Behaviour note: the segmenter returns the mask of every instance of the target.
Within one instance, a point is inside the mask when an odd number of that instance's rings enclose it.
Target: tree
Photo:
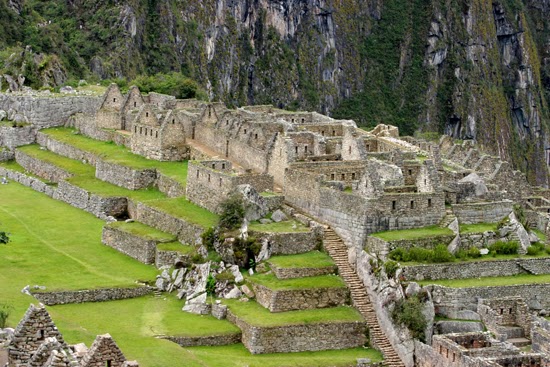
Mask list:
[[[9,239],[9,234],[3,231],[0,231],[0,244],[7,244],[9,242],[10,238]]]

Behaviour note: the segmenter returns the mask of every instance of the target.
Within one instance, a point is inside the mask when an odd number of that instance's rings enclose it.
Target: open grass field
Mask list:
[[[251,222],[249,225],[249,230],[253,231],[264,232],[277,232],[281,233],[302,232],[308,232],[310,229],[301,223],[297,221],[293,220],[286,220],[286,221],[267,223],[269,224],[262,224],[257,221]]]
[[[184,185],[185,185],[187,176],[187,162],[161,162],[147,159],[131,152],[126,147],[117,145],[111,142],[103,142],[89,138],[83,135],[77,134],[75,129],[58,127],[41,131],[57,140],[65,143],[85,151],[98,155],[108,162],[115,163],[136,169],[156,168],[160,172]]]
[[[100,243],[103,222],[89,214],[13,182],[8,185],[0,185],[0,229],[10,232],[12,241],[7,245],[0,245],[0,302],[9,304],[14,308],[8,323],[15,327],[30,303],[39,303],[33,298],[19,292],[25,285],[45,285],[47,290],[62,289],[81,289],[114,286],[132,286],[136,280],[153,280],[158,272],[153,267],[142,264]],[[370,358],[374,361],[382,360],[380,354],[372,349],[357,348],[348,350],[262,355],[251,355],[241,344],[219,347],[182,348],[172,342],[154,337],[160,335],[176,335],[189,336],[216,335],[238,332],[237,328],[226,321],[220,321],[208,316],[191,315],[181,311],[182,302],[170,294],[164,298],[146,297],[111,302],[53,306],[48,309],[57,325],[69,343],[84,342],[89,346],[97,334],[110,333],[129,359],[137,359],[142,367],[184,366],[189,367],[236,367],[317,366],[321,367],[354,365],[357,358]],[[314,322],[328,317],[338,319],[361,319],[356,311],[350,308],[342,307],[316,312],[287,315],[285,322],[309,321]],[[269,312],[254,308],[254,302],[243,306],[254,310],[245,312],[271,319]]]
[[[460,227],[460,233],[462,234],[477,233],[481,233],[489,231],[496,232],[498,223],[480,223],[476,224],[461,224]]]

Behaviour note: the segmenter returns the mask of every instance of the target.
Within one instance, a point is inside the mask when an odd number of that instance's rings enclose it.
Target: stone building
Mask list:
[[[32,303],[16,328],[13,336],[8,347],[8,362],[7,367],[126,367],[139,367],[136,361],[127,361],[120,349],[109,334],[99,335],[88,350],[83,344],[73,345],[68,345],[52,320],[44,305],[34,306]]]

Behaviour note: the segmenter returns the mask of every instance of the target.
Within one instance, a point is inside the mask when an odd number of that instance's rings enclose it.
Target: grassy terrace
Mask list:
[[[437,225],[415,229],[400,230],[380,232],[371,234],[371,236],[376,237],[382,239],[386,241],[407,240],[414,240],[428,237],[445,236],[452,236],[454,233],[450,229],[446,228],[442,228]]]
[[[138,222],[133,222],[129,223],[125,222],[114,222],[107,225],[110,227],[115,228],[128,233],[150,240],[165,242],[172,242],[176,240],[176,236],[166,233]]]
[[[184,245],[177,241],[173,241],[173,242],[162,243],[157,245],[157,249],[164,251],[175,251],[179,252],[183,254],[191,254],[195,252],[196,251],[195,247],[194,247],[190,245]]]
[[[535,275],[525,274],[521,275],[498,277],[493,277],[475,278],[451,280],[422,281],[418,282],[420,285],[436,284],[453,288],[468,288],[472,287],[495,286],[521,285],[528,284],[539,284],[550,283],[550,274],[544,275]]]
[[[460,227],[460,233],[462,234],[477,233],[481,233],[489,231],[496,232],[497,230],[497,223],[479,223],[477,224],[461,224]]]
[[[8,161],[0,162],[0,167],[12,170],[17,172],[22,173],[30,177],[33,177],[43,182],[47,183],[49,182],[40,177],[35,175],[28,172],[21,166],[15,161],[11,160],[13,161]],[[50,183],[52,185],[56,185],[58,184]]]
[[[279,280],[274,274],[257,274],[252,276],[247,276],[248,281],[262,285],[273,290],[296,290],[301,289],[324,288],[345,288],[346,286],[342,279],[338,276],[334,275],[329,275],[309,277],[290,279]]]
[[[218,222],[219,216],[201,207],[192,203],[185,198],[175,198],[173,199],[164,199],[148,202],[147,205],[165,212],[171,215],[206,228],[215,226]]]
[[[269,259],[269,263],[270,263],[280,268],[322,268],[331,266],[335,266],[333,260],[326,254],[319,251],[314,251],[306,253],[295,255],[291,255],[275,256]]]
[[[309,232],[310,229],[304,225],[300,222],[292,220],[286,220],[288,221],[274,222],[267,224],[262,224],[257,221],[251,222],[249,225],[249,230],[253,231],[264,232],[292,233],[299,232]]]
[[[143,201],[156,200],[166,196],[155,188],[151,189],[131,190],[114,185],[95,178],[95,168],[82,162],[64,157],[49,151],[40,149],[39,145],[30,145],[18,148],[18,149],[31,156],[49,163],[61,168],[74,175],[70,178],[67,181],[92,193],[106,197],[126,197],[138,201]],[[7,166],[5,162],[2,166],[24,173],[26,170],[15,162],[7,163]]]
[[[235,300],[223,300],[223,303],[227,304],[230,309],[235,315],[251,325],[268,327],[271,326],[281,326],[283,325],[320,323],[327,322],[350,322],[363,320],[360,314],[352,307],[343,306],[332,308],[316,309],[300,311],[293,311],[277,313],[272,313],[254,301],[242,302]]]
[[[98,141],[76,133],[78,132],[74,129],[68,128],[49,128],[41,131],[44,133],[57,140],[101,157],[105,161],[122,165],[136,169],[150,169],[155,168],[163,174],[177,181],[185,186],[187,175],[187,162],[161,162],[147,159],[143,157],[130,152],[126,147],[117,145],[111,142],[106,142]]]
[[[47,286],[46,290],[65,289],[72,290],[119,286],[134,286],[137,280],[153,280],[156,274],[156,270],[101,244],[101,232],[104,222],[85,212],[36,192],[13,182],[8,185],[0,185],[0,228],[11,233],[11,243],[0,246],[0,286],[1,302],[6,302],[14,306],[14,313],[11,322],[17,322],[33,299],[19,292],[26,284]]]

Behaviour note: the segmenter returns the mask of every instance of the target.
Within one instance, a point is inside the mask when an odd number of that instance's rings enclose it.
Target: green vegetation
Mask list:
[[[493,244],[489,246],[489,248],[490,252],[499,255],[510,255],[517,254],[518,252],[519,246],[520,246],[518,242],[514,241],[505,242],[503,241],[498,241]]]
[[[7,325],[7,321],[12,310],[12,307],[6,304],[2,303],[0,305],[0,329],[2,329],[6,327]]]
[[[291,220],[286,220],[286,221],[267,223],[269,224],[262,224],[257,221],[251,222],[248,227],[250,231],[265,232],[292,233],[290,232],[309,232],[309,228],[297,221]]]
[[[399,268],[399,263],[396,263],[398,262],[391,260],[389,260],[384,263],[384,269],[386,273],[389,278],[393,278]]]
[[[163,94],[172,95],[179,99],[194,98],[207,99],[206,94],[200,90],[198,83],[180,73],[173,72],[168,74],[159,73],[149,76],[142,75],[133,80],[132,84],[136,85],[142,93],[154,92]]]
[[[301,289],[324,288],[345,288],[346,286],[342,279],[338,276],[334,275],[329,275],[279,280],[272,274],[254,274],[256,275],[246,277],[248,281],[262,285],[273,290],[294,290]]]
[[[496,232],[497,230],[497,223],[479,223],[477,224],[461,224],[460,227],[460,233],[462,234],[477,233],[481,233],[489,231]]]
[[[395,249],[390,252],[389,258],[396,261],[408,262],[431,263],[442,263],[454,261],[454,256],[449,252],[444,244],[439,244],[433,249],[428,249],[417,247],[413,247],[407,250],[400,248]]]
[[[81,162],[77,160],[71,159],[54,153],[48,150],[43,149],[38,145],[34,144],[21,147],[18,148],[18,150],[30,156],[56,166],[72,174],[77,175],[93,177],[95,176],[95,167]]]
[[[442,228],[436,225],[431,226],[415,229],[402,230],[379,232],[370,235],[387,241],[410,240],[422,239],[422,238],[442,236],[452,236],[454,233],[450,229],[446,228]]]
[[[223,303],[228,305],[231,310],[237,317],[241,318],[246,322],[256,326],[277,326],[299,324],[305,323],[307,324],[325,322],[341,322],[362,321],[361,315],[352,307],[343,306],[332,308],[316,309],[300,311],[293,311],[278,313],[272,313],[257,303],[252,301],[248,302],[242,302],[235,300],[223,300]]]
[[[420,281],[419,284],[423,285],[436,284],[453,288],[467,288],[471,287],[494,286],[522,285],[525,284],[541,284],[550,283],[550,275],[537,275],[523,274],[521,275],[498,277],[490,277],[474,278],[451,280]]]
[[[322,252],[318,251],[313,251],[307,253],[295,255],[290,255],[276,256],[269,258],[269,263],[277,267],[282,268],[322,268],[332,266],[334,266],[334,262],[330,256]]]
[[[244,219],[245,212],[244,205],[242,197],[238,194],[234,194],[221,203],[220,207],[221,211],[219,220],[218,225],[221,229],[227,230],[231,230],[240,227]]]
[[[427,326],[427,320],[423,313],[424,304],[418,296],[414,296],[409,298],[398,300],[392,313],[392,317],[396,323],[406,326],[410,331],[413,337],[421,340],[425,340],[425,330]]]
[[[118,222],[114,222],[107,225],[109,227],[115,228],[122,231],[141,237],[145,239],[158,241],[165,242],[172,242],[176,240],[176,236],[161,231],[146,225],[139,222],[126,222],[120,221]]]
[[[162,199],[148,202],[147,205],[165,212],[177,217],[206,228],[215,226],[219,218],[216,214],[212,213],[207,210],[192,203],[185,198],[174,198],[170,199]]]
[[[541,242],[545,243],[546,241],[547,243],[547,236],[541,231],[537,229],[532,229],[531,231],[535,233]]]
[[[161,173],[185,185],[187,176],[187,162],[161,162],[147,159],[143,157],[130,152],[126,147],[117,145],[111,142],[104,142],[95,140],[84,136],[77,133],[76,129],[66,128],[49,128],[41,131],[59,141],[63,142],[82,150],[97,155],[107,162],[118,164],[135,169],[156,169]]]

